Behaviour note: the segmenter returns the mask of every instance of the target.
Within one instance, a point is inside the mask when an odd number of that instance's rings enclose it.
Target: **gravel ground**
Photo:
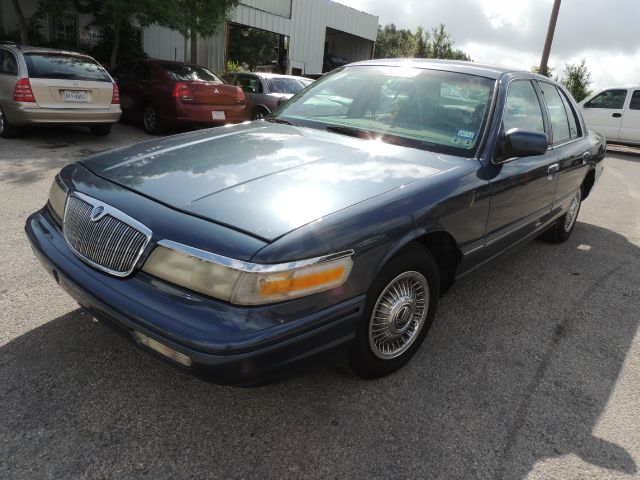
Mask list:
[[[364,382],[337,368],[314,371],[266,387],[246,389],[215,386],[185,375],[141,351],[102,324],[93,321],[45,275],[34,258],[22,230],[26,216],[44,204],[52,177],[61,166],[94,152],[148,138],[139,128],[118,124],[109,138],[96,138],[81,129],[35,129],[19,140],[0,140],[0,243],[4,251],[0,264],[0,479],[169,478],[341,478],[624,479],[639,478],[640,446],[640,155],[631,149],[610,152],[603,178],[583,207],[573,237],[560,247],[536,241],[459,282],[442,300],[436,321],[422,349],[401,372],[378,381]]]

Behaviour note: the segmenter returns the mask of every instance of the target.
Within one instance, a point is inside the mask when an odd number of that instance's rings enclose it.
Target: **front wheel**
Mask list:
[[[144,128],[146,132],[154,135],[158,135],[162,134],[164,130],[159,113],[154,106],[149,105],[144,108],[143,115],[143,122]]]
[[[349,362],[355,373],[364,378],[371,379],[381,377],[391,373],[403,366],[415,353],[426,336],[436,312],[440,287],[439,271],[435,260],[429,251],[417,245],[408,248],[388,263],[375,279],[369,290],[363,317],[357,329],[356,336],[349,355]]]
[[[574,228],[580,210],[582,197],[582,189],[580,188],[575,193],[570,202],[567,212],[561,217],[546,231],[541,236],[542,239],[551,243],[563,243],[569,238]]]
[[[19,129],[9,124],[9,123],[1,108],[0,109],[0,136],[4,138],[13,138],[17,137],[19,133]]]
[[[267,111],[261,108],[256,108],[253,113],[252,118],[252,120],[260,120],[264,119],[268,115]]]

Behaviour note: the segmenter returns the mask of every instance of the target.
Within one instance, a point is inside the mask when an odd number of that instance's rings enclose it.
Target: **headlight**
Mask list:
[[[48,201],[52,211],[57,215],[60,220],[62,220],[64,216],[64,212],[67,194],[67,189],[62,182],[58,174],[54,180],[50,188],[49,197]]]
[[[143,266],[143,271],[170,282],[207,295],[239,305],[253,305],[266,304],[304,296],[328,290],[342,285],[348,277],[352,267],[351,251],[333,255],[278,265],[262,265],[240,261],[217,255],[170,241],[160,241]]]

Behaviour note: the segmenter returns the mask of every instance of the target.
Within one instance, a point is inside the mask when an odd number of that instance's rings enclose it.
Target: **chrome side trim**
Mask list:
[[[548,206],[512,224],[505,228],[494,233],[486,238],[485,246],[490,245],[515,232],[541,219],[552,211],[551,205]]]
[[[63,223],[63,236],[67,245],[73,253],[86,263],[95,268],[117,277],[126,277],[132,273],[140,259],[143,252],[151,240],[152,232],[149,228],[123,212],[101,201],[80,192],[75,191],[69,196],[74,196],[95,207],[101,205],[104,209],[100,217],[109,215],[118,220],[137,230],[145,236],[146,240],[137,253],[130,269],[123,272],[110,269],[99,264],[88,258],[76,250],[71,244],[64,233],[66,225],[67,212],[70,202],[68,201],[69,195],[65,204],[65,209]]]
[[[157,245],[182,253],[195,258],[236,270],[249,273],[275,273],[282,272],[323,263],[347,257],[354,255],[354,250],[348,250],[333,254],[302,260],[278,264],[259,264],[235,259],[209,252],[176,242],[164,239],[157,242]]]

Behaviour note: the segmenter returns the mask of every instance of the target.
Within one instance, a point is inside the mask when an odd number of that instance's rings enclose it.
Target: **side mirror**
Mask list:
[[[518,129],[511,129],[505,134],[500,143],[499,154],[496,159],[496,163],[501,163],[508,159],[516,157],[525,157],[542,155],[547,152],[549,145],[547,135],[543,133],[536,132]]]
[[[283,104],[287,102],[288,100],[289,99],[285,97],[281,97],[277,100],[277,104],[276,104],[278,107]]]

